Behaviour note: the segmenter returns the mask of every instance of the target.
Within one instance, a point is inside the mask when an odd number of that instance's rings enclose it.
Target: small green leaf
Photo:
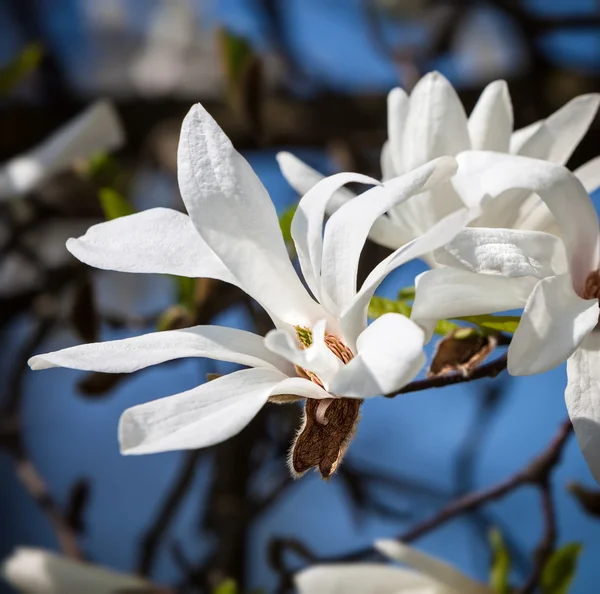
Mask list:
[[[410,316],[411,310],[411,306],[404,302],[381,297],[373,297],[370,302],[368,312],[368,317],[375,319],[387,313],[398,313],[406,316]]]
[[[492,551],[492,558],[490,572],[490,584],[493,590],[497,594],[507,594],[510,592],[509,577],[511,562],[510,555],[499,530],[493,528],[489,534],[489,540]]]
[[[241,75],[249,60],[253,57],[254,53],[251,44],[244,38],[236,35],[226,29],[222,28],[218,30],[218,36],[222,58],[228,82],[232,86],[239,84]]]
[[[440,320],[436,325],[435,330],[434,328],[434,333],[440,335],[445,336],[449,334],[454,331],[458,330],[462,327],[454,323],[447,320]]]
[[[176,276],[175,278],[178,290],[178,300],[180,304],[186,308],[189,312],[193,312],[195,310],[196,302],[196,279],[193,278]]]
[[[482,328],[495,331],[513,333],[515,332],[520,321],[520,316],[506,316],[484,315],[478,315],[476,316],[468,316],[457,318],[456,319],[474,324]]]
[[[280,229],[284,239],[287,244],[293,244],[293,240],[291,234],[291,225],[292,221],[297,209],[298,205],[297,203],[287,208],[281,215],[279,218]]]
[[[410,287],[406,287],[402,289],[398,292],[398,299],[401,300],[409,301],[410,300],[414,300],[416,292],[416,290],[414,286]]]
[[[41,44],[37,43],[31,43],[26,46],[12,62],[0,69],[0,96],[8,94],[14,89],[38,67],[43,56],[43,50]]]
[[[119,193],[115,190],[111,188],[106,187],[99,190],[99,199],[106,219],[111,220],[125,216],[130,215],[135,213],[135,211],[128,201]]]
[[[542,571],[541,580],[541,589],[544,594],[567,594],[575,575],[579,558],[582,548],[582,544],[573,542],[566,544],[559,549],[555,551],[546,564]]]
[[[238,590],[237,585],[235,581],[231,579],[227,579],[222,582],[217,586],[213,589],[212,594],[237,594]]]

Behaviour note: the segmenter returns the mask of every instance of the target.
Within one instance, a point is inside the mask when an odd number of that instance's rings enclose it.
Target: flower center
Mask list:
[[[600,299],[600,271],[597,270],[590,273],[587,278],[584,286],[582,298],[586,299]]]

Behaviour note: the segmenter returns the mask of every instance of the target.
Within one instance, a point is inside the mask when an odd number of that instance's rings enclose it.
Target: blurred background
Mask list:
[[[313,473],[293,482],[284,460],[301,408],[269,406],[237,438],[209,450],[131,457],[119,455],[116,432],[120,412],[132,405],[186,390],[206,380],[206,374],[229,372],[233,366],[202,360],[175,361],[127,376],[90,374],[60,369],[33,374],[24,364],[30,355],[86,341],[115,339],[163,328],[210,322],[264,331],[265,319],[238,291],[203,280],[193,285],[171,278],[88,270],[68,254],[63,243],[97,221],[157,205],[183,209],[176,185],[176,150],[181,120],[193,102],[202,101],[261,177],[282,216],[299,199],[280,174],[274,155],[288,149],[321,171],[352,170],[379,177],[379,153],[386,136],[386,93],[396,85],[410,89],[425,72],[439,69],[454,85],[469,112],[485,84],[500,77],[509,81],[517,128],[547,116],[578,94],[600,91],[600,6],[596,0],[500,0],[461,2],[421,0],[0,0],[0,165],[33,148],[100,98],[112,101],[124,131],[32,187],[3,188],[0,175],[0,446],[0,559],[22,544],[59,549],[56,513],[66,520],[88,559],[125,571],[141,571],[155,582],[195,592],[208,592],[225,577],[236,579],[240,592],[277,592],[278,539],[298,539],[321,556],[336,555],[369,545],[373,539],[396,535],[458,495],[497,482],[518,470],[547,444],[566,413],[563,396],[566,379],[564,367],[537,377],[490,380],[364,403],[359,431],[338,474],[326,483]],[[420,540],[417,545],[485,581],[490,565],[489,527],[498,527],[511,551],[515,582],[525,576],[543,525],[534,489],[522,488],[502,500],[448,524]],[[573,493],[572,482],[589,489],[595,485],[573,438],[553,478],[560,543],[583,542],[578,572],[571,593],[595,592],[600,581],[600,519],[585,512]],[[571,169],[600,154],[598,117],[568,164]],[[399,287],[411,285],[425,264],[411,263],[386,280],[379,294],[394,296]],[[370,245],[367,257],[377,262],[386,252]],[[289,554],[289,568],[302,561]]]

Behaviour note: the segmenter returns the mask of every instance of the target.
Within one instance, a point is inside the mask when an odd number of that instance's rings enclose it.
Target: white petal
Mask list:
[[[403,141],[403,158],[406,172],[437,157],[448,155],[455,155],[462,151],[470,149],[470,142],[465,111],[452,85],[439,72],[433,72],[424,76],[417,84],[411,94]]]
[[[476,150],[488,150],[502,152],[508,152],[513,126],[513,113],[511,100],[506,82],[502,80],[498,80],[491,83],[484,89],[468,120],[468,127],[472,148]]]
[[[600,188],[600,156],[589,161],[575,170],[574,173],[581,182],[588,193],[591,193]]]
[[[181,276],[214,278],[234,284],[238,284],[234,277],[198,234],[188,216],[174,210],[163,208],[154,208],[148,210],[95,225],[89,228],[86,234],[76,239],[72,238],[67,241],[67,248],[77,259],[96,268],[126,272],[171,274]]]
[[[346,183],[355,182],[367,184],[380,185],[377,180],[363,175],[351,173],[339,173],[322,180],[304,195],[299,203],[291,224],[291,234],[295,244],[304,278],[317,299],[327,307],[326,297],[322,294],[320,281],[322,252],[323,248],[323,230],[324,218],[328,203],[335,192]]]
[[[343,564],[317,565],[301,571],[294,576],[294,582],[299,594],[402,594],[406,592],[413,594],[441,594],[436,588],[436,583],[431,580],[412,571],[382,564],[366,563],[359,564]]]
[[[288,332],[281,330],[274,330],[268,333],[265,339],[265,344],[271,351],[293,363],[318,375],[324,385],[325,389],[329,390],[329,385],[331,380],[343,365],[342,361],[328,348],[324,340],[325,336],[326,321],[319,321],[312,329],[312,344],[307,348],[301,348],[298,340]]]
[[[565,164],[587,131],[594,118],[600,103],[600,94],[588,94],[574,98],[544,121],[540,127],[523,145],[519,151],[520,155],[542,159],[561,164]]]
[[[522,157],[481,151],[483,152],[465,152],[458,156],[459,169],[457,175],[452,178],[452,183],[466,204],[477,203],[485,193],[496,198],[507,190],[518,189],[527,189],[537,193],[549,208],[561,230],[566,245],[575,286],[581,286],[590,271],[598,268],[600,241],[598,217],[590,198],[579,180],[564,167],[543,161]]]
[[[33,356],[29,361],[30,367],[35,370],[46,369],[52,367],[64,367],[81,370],[117,373],[128,373],[164,362],[187,357],[204,357],[256,367],[267,367],[286,372],[292,372],[291,366],[283,359],[267,349],[263,337],[243,330],[218,326],[196,326],[185,329],[150,333],[126,339],[81,345],[67,348],[56,352]]]
[[[383,145],[381,150],[380,159],[380,165],[382,176],[382,181],[388,181],[394,178],[397,174],[392,157],[390,145],[389,141],[386,141]]]
[[[238,371],[211,381],[185,392],[129,408],[122,414],[119,425],[119,439],[122,454],[147,454],[182,449],[198,449],[219,443],[239,433],[252,419],[267,401],[277,383],[285,379],[285,375],[273,369],[262,368]]]
[[[511,279],[496,275],[487,275],[451,268],[440,268],[425,272],[419,276],[411,319],[425,328],[429,336],[438,320],[455,318],[465,316],[487,314],[522,308],[525,304],[538,279],[525,277]]]
[[[357,294],[348,307],[342,313],[340,322],[344,339],[350,348],[354,349],[358,335],[366,328],[368,305],[377,288],[385,276],[396,268],[413,259],[420,258],[444,245],[463,229],[473,215],[466,209],[462,209],[445,218],[423,235],[395,251],[374,268],[365,281]]]
[[[597,324],[600,311],[597,299],[584,300],[574,292],[570,275],[549,277],[540,281],[533,290],[526,304],[521,320],[508,349],[508,370],[511,375],[527,375],[545,372],[566,361]]]
[[[178,176],[181,193],[193,223],[202,237],[239,282],[241,287],[261,304],[278,324],[304,324],[313,322],[322,317],[321,308],[310,298],[293,269],[281,233],[275,209],[266,190],[247,162],[233,147],[230,141],[214,120],[199,103],[192,108],[183,121],[178,152]]]
[[[498,274],[507,277],[533,276],[539,278],[563,273],[567,271],[567,264],[564,246],[561,240],[550,234],[531,231],[517,231],[508,229],[470,228],[461,232],[449,243],[434,254],[437,263],[473,272]]]
[[[330,399],[332,395],[315,383],[306,379],[298,377],[290,377],[281,381],[271,390],[270,395],[292,394],[303,398],[322,399]]]
[[[542,126],[544,122],[542,119],[523,128],[517,130],[512,133],[510,140],[510,145],[509,152],[512,154],[520,154],[520,151],[525,144]]]
[[[118,116],[110,103],[106,101],[98,101],[52,135],[40,145],[27,153],[13,159],[0,169],[0,200],[7,199],[26,193],[36,188],[43,181],[54,174],[67,169],[77,160],[85,161],[95,154],[117,148],[123,143],[123,133]]]
[[[396,87],[389,92],[387,99],[387,126],[389,150],[393,170],[396,176],[404,173],[403,139],[410,105],[408,96],[403,89]]]
[[[141,578],[106,569],[96,565],[68,559],[52,552],[41,549],[26,547],[19,547],[2,563],[1,574],[4,579],[17,589],[30,594],[75,594],[79,593],[94,594],[113,594],[119,591],[134,591],[138,589],[148,590],[150,584]]]
[[[401,388],[412,380],[424,366],[426,359],[423,349],[425,338],[423,330],[409,319],[399,314],[389,313],[378,318],[361,333],[357,340],[357,355],[337,373],[330,387],[330,391],[340,396],[366,398],[393,392]]]
[[[594,478],[600,485],[600,332],[595,331],[586,337],[580,346],[567,361],[568,384],[565,393],[566,405],[573,424],[579,445]]]
[[[450,565],[436,558],[421,552],[407,545],[394,540],[380,540],[375,543],[376,548],[382,553],[391,559],[408,565],[419,572],[433,579],[453,592],[464,594],[491,594],[491,589],[487,586],[468,577],[460,572]]]
[[[380,187],[374,188],[356,198],[332,215],[326,227],[323,243],[322,288],[332,299],[341,311],[351,302],[356,293],[356,281],[360,255],[369,232],[375,220],[393,207],[420,192],[424,191],[449,178],[455,171],[455,160],[451,157],[443,157],[394,179]]]

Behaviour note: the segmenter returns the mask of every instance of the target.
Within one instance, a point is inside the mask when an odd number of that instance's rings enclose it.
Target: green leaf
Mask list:
[[[488,537],[492,551],[492,558],[490,572],[490,584],[493,590],[497,594],[509,594],[510,590],[509,581],[509,576],[511,564],[510,554],[504,542],[502,535],[499,530],[493,528],[490,532]]]
[[[237,594],[238,590],[237,585],[235,581],[231,579],[227,579],[221,583],[213,589],[212,594]]]
[[[369,305],[368,314],[369,317],[375,319],[387,313],[398,313],[406,316],[410,316],[411,310],[411,306],[404,302],[376,296],[372,298]]]
[[[555,551],[546,564],[542,571],[541,580],[541,589],[544,594],[567,594],[575,575],[579,558],[582,548],[582,544],[573,542],[566,544],[559,549]]]
[[[436,325],[435,330],[434,328],[434,333],[440,335],[445,336],[449,334],[454,331],[459,330],[461,326],[447,320],[440,320]]]
[[[398,292],[398,299],[401,300],[414,300],[416,292],[416,290],[414,286],[410,287],[406,287],[402,289]]]
[[[292,221],[297,209],[298,205],[297,203],[287,208],[281,215],[279,218],[279,223],[282,234],[284,239],[287,244],[293,244],[293,240],[291,234],[291,225]]]
[[[111,188],[106,187],[99,190],[99,199],[106,219],[111,220],[125,216],[130,215],[135,213],[135,211],[128,201],[118,192]]]
[[[222,28],[218,30],[218,37],[223,63],[229,85],[235,86],[239,83],[244,69],[254,54],[252,47],[248,41],[244,38],[236,35],[226,29]]]
[[[42,45],[38,43],[31,43],[26,46],[13,61],[0,69],[0,96],[9,94],[14,89],[38,67],[43,56],[43,52]]]
[[[513,333],[515,332],[520,321],[520,316],[506,316],[484,315],[478,315],[476,316],[468,316],[457,318],[456,319],[474,324],[482,328],[495,331]]]
[[[179,303],[186,308],[189,312],[193,312],[195,310],[196,302],[196,279],[192,278],[176,276],[175,279],[177,283]]]

